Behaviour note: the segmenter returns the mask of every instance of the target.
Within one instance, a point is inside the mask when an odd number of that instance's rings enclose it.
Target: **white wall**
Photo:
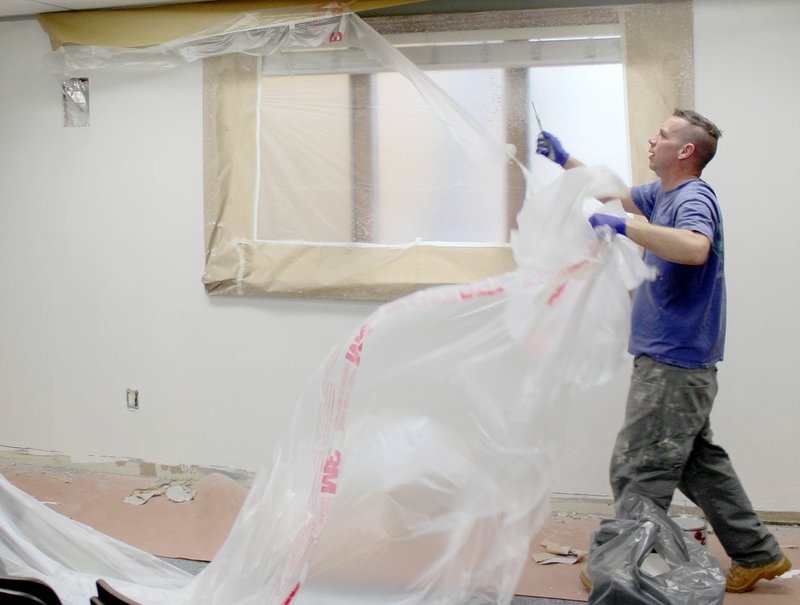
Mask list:
[[[728,337],[725,362],[720,366],[720,393],[713,419],[718,440],[726,445],[757,507],[767,510],[800,510],[800,474],[796,468],[800,459],[800,390],[798,384],[797,347],[800,342],[800,290],[796,282],[800,260],[798,172],[800,125],[798,118],[800,43],[800,3],[781,0],[750,0],[733,3],[722,0],[695,0],[696,109],[712,118],[723,131],[717,158],[710,165],[705,177],[715,188],[725,216],[728,301]]]
[[[267,457],[307,377],[330,349],[374,309],[375,305],[206,297],[200,282],[203,261],[201,73],[199,64],[159,74],[91,74],[92,126],[84,129],[62,127],[59,81],[40,66],[48,41],[35,21],[0,21],[0,266],[0,445],[50,450],[75,455],[105,455],[165,462],[257,469]],[[728,448],[757,509],[800,511],[800,477],[795,470],[800,416],[792,354],[799,330],[794,312],[800,296],[791,281],[800,252],[794,233],[799,211],[791,180],[798,130],[793,111],[800,86],[789,68],[800,54],[800,5],[780,0],[740,0],[733,9],[723,0],[695,0],[696,108],[717,122],[724,132],[719,154],[705,175],[719,194],[726,220],[729,299],[729,345],[720,372],[721,391],[713,417],[718,440]],[[610,385],[576,396],[562,407],[564,448],[555,491],[572,494],[608,495],[607,463],[624,404],[628,370],[625,366]],[[125,388],[140,389],[141,411],[125,410]]]
[[[59,80],[44,69],[40,62],[49,49],[48,39],[35,21],[0,22],[0,222],[0,441],[3,446],[28,447],[76,455],[106,455],[166,462],[255,469],[266,460],[305,381],[332,346],[352,330],[374,306],[290,301],[208,298],[202,288],[203,244],[201,65],[197,64],[163,73],[117,75],[98,73],[90,76],[91,127],[64,129]],[[140,389],[140,411],[126,411],[126,388]]]

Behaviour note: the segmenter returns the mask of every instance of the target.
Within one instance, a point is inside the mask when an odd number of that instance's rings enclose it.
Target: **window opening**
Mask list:
[[[412,84],[399,73],[379,71],[358,48],[286,52],[278,62],[265,62],[261,84],[260,133],[261,171],[255,238],[262,241],[303,242],[338,245],[354,244],[399,245],[415,242],[449,244],[506,245],[524,196],[522,176],[514,165],[487,173],[471,174],[457,161],[441,161],[463,153],[456,142],[444,135],[437,120]],[[485,40],[492,32],[443,32],[444,41],[400,40],[395,46],[424,67],[426,74],[497,138],[513,144],[522,163],[528,166],[538,129],[529,109],[533,97],[547,123],[576,150],[576,156],[608,164],[626,181],[630,180],[625,112],[624,76],[621,62],[598,63],[597,43],[612,45],[601,53],[601,59],[618,56],[619,36],[610,34],[517,39],[531,34],[523,29],[511,40]],[[557,65],[531,65],[546,56]]]

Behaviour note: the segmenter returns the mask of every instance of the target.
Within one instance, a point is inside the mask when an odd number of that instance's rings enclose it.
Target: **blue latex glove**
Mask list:
[[[619,216],[598,213],[591,215],[588,219],[593,228],[597,229],[607,225],[610,228],[621,235],[626,235],[626,219]]]
[[[564,149],[557,137],[546,131],[542,131],[537,139],[537,146],[536,153],[544,156],[562,166],[566,163],[570,156]]]

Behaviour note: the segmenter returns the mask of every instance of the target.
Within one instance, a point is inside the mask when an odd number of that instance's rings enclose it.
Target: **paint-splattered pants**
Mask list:
[[[713,443],[709,419],[717,389],[716,368],[686,369],[661,363],[644,356],[635,359],[626,409],[624,426],[618,435],[610,467],[611,486],[616,500],[627,488],[652,499],[665,510],[669,508],[676,487],[701,508],[733,562],[744,567],[757,567],[780,559],[783,555],[777,541],[756,515],[725,450]]]

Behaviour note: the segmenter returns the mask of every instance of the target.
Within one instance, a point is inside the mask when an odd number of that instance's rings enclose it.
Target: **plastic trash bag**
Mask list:
[[[663,510],[650,500],[637,494],[629,493],[622,496],[617,504],[617,519],[602,521],[600,528],[593,534],[587,571],[593,587],[588,602],[597,605],[712,605],[722,603],[725,595],[725,578],[716,559],[696,541],[686,537],[684,532]]]

